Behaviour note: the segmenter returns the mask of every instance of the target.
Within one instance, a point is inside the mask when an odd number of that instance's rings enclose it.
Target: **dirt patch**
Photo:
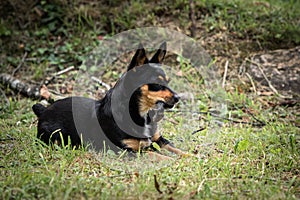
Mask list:
[[[300,96],[300,46],[290,49],[283,49],[267,52],[269,53],[255,54],[251,59],[251,61],[248,67],[248,72],[254,80],[258,81],[261,85],[269,86],[267,78],[270,82],[277,90],[286,95],[291,95],[295,96],[299,98]],[[267,79],[263,76],[266,75]]]

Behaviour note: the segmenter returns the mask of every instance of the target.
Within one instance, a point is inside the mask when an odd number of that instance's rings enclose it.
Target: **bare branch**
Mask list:
[[[18,79],[8,74],[2,73],[4,74],[0,74],[0,83],[1,83],[10,87],[11,89],[21,93],[22,94],[29,97],[38,99],[40,96],[39,87],[37,86],[33,86]]]

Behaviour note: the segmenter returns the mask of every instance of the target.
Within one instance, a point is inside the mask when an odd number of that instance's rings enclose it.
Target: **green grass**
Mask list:
[[[300,16],[298,12],[296,12],[300,7],[299,1],[288,0],[288,1],[281,0],[271,1],[240,1],[242,0],[224,1],[198,1],[197,4],[198,9],[202,10],[205,16],[205,22],[209,30],[217,29],[218,31],[227,30],[235,36],[245,38],[245,37],[259,40],[262,42],[274,41],[279,42],[292,42],[299,43],[300,39],[298,34],[296,34],[299,30]]]
[[[267,106],[261,102],[277,103],[276,97],[259,97],[239,90],[248,91],[245,84],[242,88],[237,88],[236,79],[229,83],[233,89],[227,93],[228,117],[247,122],[255,121],[249,112],[268,125],[262,127],[233,123],[229,120],[224,120],[222,127],[215,126],[212,132],[208,129],[192,134],[197,129],[207,127],[213,118],[208,114],[197,114],[190,112],[168,112],[160,127],[163,135],[173,141],[176,146],[191,153],[195,153],[195,157],[181,158],[171,155],[176,160],[168,162],[153,163],[143,156],[136,159],[115,155],[110,152],[103,154],[86,150],[73,150],[66,148],[49,148],[36,139],[36,118],[30,108],[35,102],[16,95],[6,88],[1,88],[8,96],[8,100],[1,92],[0,118],[0,199],[191,199],[300,199],[299,156],[300,143],[299,124],[299,105],[291,108],[276,106]],[[39,18],[34,8],[21,12],[15,17],[4,11],[5,19],[0,20],[0,48],[1,52],[0,71],[10,73],[21,61],[24,51],[28,52],[27,59],[16,75],[19,78],[39,81],[52,74],[71,65],[79,66],[87,54],[99,44],[97,36],[106,37],[139,26],[157,26],[176,27],[189,35],[188,0],[178,0],[174,2],[122,1],[89,2],[77,0],[70,4],[63,0],[56,0],[52,2],[41,1],[35,6],[46,14]],[[210,37],[217,40],[205,46],[214,54],[233,56],[231,52],[232,46],[248,58],[249,52],[258,51],[257,43],[263,48],[291,47],[300,44],[300,26],[299,1],[287,0],[268,1],[220,0],[195,0],[195,9],[198,26],[198,39],[207,41]],[[193,91],[197,102],[187,101],[179,103],[180,108],[188,111],[196,106],[202,112],[209,111],[210,105],[209,93],[203,86],[203,81],[193,78],[199,74],[194,68],[181,60],[180,65],[174,66],[172,78],[176,83],[172,86],[175,90]],[[108,82],[119,77],[118,69],[104,73],[104,80]],[[232,68],[236,68],[240,65],[231,61]],[[175,77],[179,70],[183,71],[181,77]],[[221,32],[226,39],[217,37]],[[154,176],[158,177],[156,187]],[[21,29],[20,24],[28,27]],[[246,47],[243,42],[251,44]],[[29,16],[21,13],[31,13]]]
[[[5,57],[0,61],[1,71],[18,66],[25,51],[28,52],[29,63],[38,65],[42,62],[48,62],[48,67],[62,69],[72,65],[76,66],[83,60],[83,56],[97,45],[97,36],[113,35],[136,27],[157,26],[169,27],[169,25],[176,26],[189,35],[188,30],[190,26],[188,0],[178,0],[172,3],[164,2],[152,2],[131,0],[127,1],[92,2],[88,3],[78,0],[70,4],[63,0],[57,0],[50,3],[46,1],[40,1],[35,8],[31,8],[33,15],[25,15],[28,11],[28,7],[19,7],[25,11],[16,16],[3,13],[7,19],[0,21],[0,45]],[[269,47],[274,48],[291,47],[300,44],[300,15],[298,11],[300,7],[299,1],[289,0],[264,1],[224,0],[215,0],[209,1],[201,0],[195,2],[195,12],[198,29],[197,39],[205,39],[220,33],[225,34],[230,41],[236,41],[247,40],[249,47],[245,48],[245,44],[241,44],[240,51],[250,52],[257,49]],[[215,42],[221,45],[214,44],[211,48],[228,51],[232,48],[221,40]],[[35,13],[39,11],[45,13],[40,17]],[[19,26],[22,21],[23,26]],[[26,24],[26,29],[22,28]]]
[[[144,157],[130,159],[111,154],[104,155],[86,150],[71,150],[67,148],[60,148],[52,149],[45,146],[35,138],[36,132],[36,118],[30,108],[33,103],[30,99],[10,100],[10,106],[2,106],[0,118],[1,134],[0,165],[1,169],[0,188],[1,199],[117,199],[148,199],[159,198],[166,199],[170,198],[177,199],[230,199],[250,198],[263,199],[295,199],[300,197],[299,160],[299,129],[291,124],[274,121],[261,128],[257,128],[246,125],[235,125],[227,122],[224,127],[213,133],[204,131],[191,135],[193,128],[192,123],[196,125],[200,122],[183,116],[179,113],[168,113],[162,127],[162,133],[173,141],[175,145],[190,152],[197,151],[196,158],[178,158],[174,156],[175,160],[159,163],[151,163]],[[270,117],[262,111],[258,117],[266,121]],[[157,178],[161,194],[157,191],[154,181],[154,174]],[[185,126],[188,122],[190,126]]]

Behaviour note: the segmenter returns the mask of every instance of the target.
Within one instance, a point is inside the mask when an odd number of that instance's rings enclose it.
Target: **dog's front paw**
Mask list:
[[[166,156],[155,152],[149,151],[148,153],[147,151],[147,156],[148,156],[150,160],[154,161],[158,161],[159,163],[159,161],[174,160],[172,157]]]

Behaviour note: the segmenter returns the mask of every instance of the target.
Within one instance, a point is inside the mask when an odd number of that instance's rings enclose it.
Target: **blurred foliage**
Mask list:
[[[104,36],[118,33],[132,28],[150,26],[162,26],[176,29],[188,34],[191,23],[189,19],[189,0],[178,0],[170,2],[165,1],[121,0],[114,1],[76,0],[43,0],[39,1],[29,0],[25,2],[14,0],[2,0],[0,4],[0,52],[0,71],[9,71],[16,67],[25,51],[27,51],[29,60],[34,66],[45,62],[49,63],[48,67],[62,69],[70,65],[79,65],[83,59],[85,54],[95,47]],[[269,0],[255,1],[233,0],[229,1],[223,0],[200,0],[195,2],[195,12],[198,37],[209,37],[220,32],[225,33],[232,40],[246,40],[258,43],[263,47],[273,49],[300,45],[300,2],[295,0]]]

